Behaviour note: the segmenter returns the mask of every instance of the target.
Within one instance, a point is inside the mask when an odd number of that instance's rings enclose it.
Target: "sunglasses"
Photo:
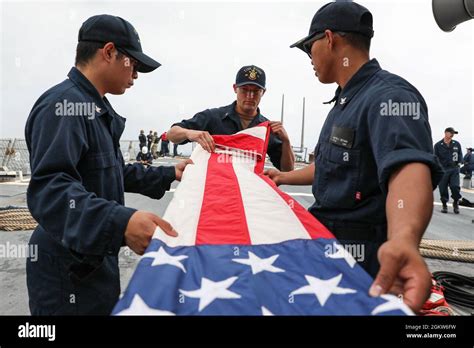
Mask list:
[[[129,66],[131,65],[133,68],[134,73],[139,71],[138,70],[139,62],[136,60],[130,57],[125,51],[118,47],[116,47],[117,51],[124,55],[128,61]]]
[[[325,37],[325,32],[315,34],[310,40],[303,44],[303,48],[304,52],[308,55],[310,59],[312,59],[311,50],[313,43]],[[343,37],[347,34],[344,32],[335,32],[333,33]]]

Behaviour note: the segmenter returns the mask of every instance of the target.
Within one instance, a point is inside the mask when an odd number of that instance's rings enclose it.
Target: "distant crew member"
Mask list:
[[[459,165],[463,159],[461,143],[453,139],[454,135],[459,133],[452,127],[445,128],[445,137],[434,145],[434,152],[438,157],[444,169],[444,175],[439,183],[439,189],[442,205],[442,213],[448,213],[447,203],[449,199],[448,185],[451,191],[451,197],[453,200],[453,210],[455,214],[459,214],[459,200],[461,199],[460,188],[460,170]]]
[[[146,146],[147,139],[144,133],[144,130],[140,130],[139,139],[139,145],[140,147],[138,148],[142,149],[143,146]]]
[[[461,173],[465,175],[465,179],[471,179],[472,177],[472,173],[474,170],[474,156],[472,152],[474,150],[471,148],[467,148],[467,152],[463,159],[463,164],[464,164],[460,171],[461,171]]]
[[[162,156],[169,156],[169,140],[167,134],[167,132],[165,132],[160,136],[161,142],[161,152]]]
[[[149,133],[147,136],[147,145],[148,149],[151,149],[151,146],[153,142],[153,132],[151,129]]]
[[[178,156],[178,152],[177,151],[179,143],[178,145],[178,143],[174,143],[173,146],[173,158],[177,156]]]
[[[153,143],[151,149],[151,154],[153,158],[154,159],[158,158],[158,153],[157,155],[158,149],[158,144],[160,139],[156,131],[155,133],[154,131],[153,136]]]
[[[148,166],[152,164],[152,157],[151,153],[148,152],[148,149],[145,145],[140,152],[138,154],[136,158],[137,162],[138,162],[146,166]]]

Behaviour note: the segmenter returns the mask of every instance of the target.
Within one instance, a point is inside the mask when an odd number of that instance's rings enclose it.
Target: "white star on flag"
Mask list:
[[[161,310],[152,308],[148,306],[138,294],[135,294],[133,299],[129,307],[116,314],[121,316],[132,315],[146,315],[155,316],[176,315],[169,311]]]
[[[269,311],[266,307],[262,306],[261,305],[262,315],[265,316],[274,316],[274,315],[270,310]]]
[[[231,277],[222,281],[216,282],[213,281],[204,277],[203,277],[201,281],[201,288],[196,290],[190,291],[179,289],[180,293],[188,297],[200,299],[199,306],[199,311],[201,311],[216,299],[238,299],[242,296],[227,289],[239,278],[237,277]]]
[[[350,253],[341,245],[336,243],[337,244],[334,244],[337,250],[335,253],[327,255],[329,258],[336,259],[345,259],[351,268],[353,268],[356,263],[356,261]]]
[[[142,258],[153,258],[153,262],[152,262],[151,266],[166,265],[166,264],[174,266],[180,268],[186,274],[186,270],[181,262],[181,261],[189,257],[185,255],[173,256],[168,254],[162,246],[158,251],[150,252],[143,255]]]
[[[333,294],[343,294],[356,293],[356,290],[348,288],[343,288],[337,287],[342,278],[342,274],[340,274],[335,277],[327,280],[323,280],[309,275],[304,275],[309,284],[293,291],[290,295],[312,294],[316,295],[317,298],[322,306],[324,306],[328,298]]]
[[[379,297],[381,297],[386,300],[388,301],[386,302],[381,304],[374,308],[371,314],[374,315],[381,314],[379,313],[395,310],[400,310],[404,312],[405,314],[410,315],[414,315],[414,314],[410,308],[401,300],[397,297],[393,295],[389,294],[384,294]]]
[[[249,259],[232,259],[232,261],[243,264],[251,266],[252,274],[256,274],[263,271],[266,271],[274,273],[281,272],[286,272],[282,269],[272,265],[279,256],[278,254],[272,256],[264,259],[260,258],[256,255],[250,251],[248,253]]]

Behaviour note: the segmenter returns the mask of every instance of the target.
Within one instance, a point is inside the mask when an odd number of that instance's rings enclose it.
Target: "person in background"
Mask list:
[[[445,128],[444,138],[434,145],[434,149],[435,155],[439,158],[444,170],[444,174],[439,184],[439,188],[442,205],[442,213],[448,213],[447,204],[449,198],[448,185],[451,191],[451,196],[453,200],[453,210],[455,214],[459,214],[459,201],[462,197],[460,193],[460,172],[459,165],[463,159],[461,143],[453,139],[454,135],[459,133],[452,127]]]
[[[158,144],[160,139],[158,136],[157,132],[155,131],[153,134],[153,141],[151,149],[151,154],[154,160],[158,158],[158,153],[157,155],[158,149]]]
[[[161,154],[164,156],[169,156],[169,141],[167,136],[167,132],[165,132],[160,136],[161,142]]]
[[[143,146],[146,146],[146,141],[147,141],[146,137],[144,133],[144,130],[140,130],[139,139],[138,137],[139,141],[139,147],[141,150]]]
[[[150,149],[153,142],[153,132],[154,131],[150,130],[148,135],[147,136],[147,145],[148,149]]]
[[[137,162],[147,166],[151,165],[153,161],[152,160],[152,156],[150,152],[148,152],[148,149],[145,145],[140,152],[138,154],[136,158]]]
[[[178,143],[174,143],[173,146],[173,158],[177,156],[178,156],[177,150],[178,148],[179,143],[178,145]]]
[[[472,153],[473,149],[471,148],[467,148],[467,152],[463,159],[463,166],[460,170],[461,173],[465,175],[464,179],[471,179],[472,177],[472,173],[474,170],[474,156]]]

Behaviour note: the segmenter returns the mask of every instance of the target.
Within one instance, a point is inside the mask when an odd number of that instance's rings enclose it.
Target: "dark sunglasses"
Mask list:
[[[312,59],[311,50],[313,43],[325,37],[325,32],[315,34],[310,40],[303,44],[303,48],[310,58],[311,59]],[[344,36],[347,34],[344,32],[334,32],[334,34],[336,34],[340,36]]]
[[[139,62],[133,58],[128,55],[125,51],[118,47],[115,47],[117,50],[119,52],[125,56],[125,57],[129,59],[130,63],[133,67],[134,72],[138,72],[138,70]]]

